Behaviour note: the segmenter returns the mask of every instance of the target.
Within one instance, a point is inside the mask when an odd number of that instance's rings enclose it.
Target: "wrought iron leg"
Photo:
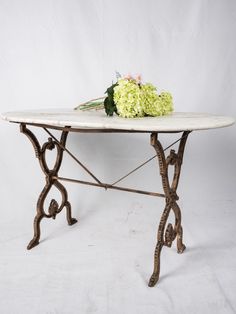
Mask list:
[[[33,238],[29,243],[27,247],[28,251],[29,250],[39,244],[40,234],[40,223],[42,219],[45,216],[42,214],[37,214],[34,219],[34,234]]]
[[[182,241],[183,233],[181,222],[181,212],[179,207],[177,203],[178,197],[176,192],[178,185],[180,174],[183,157],[184,149],[189,132],[184,132],[181,139],[177,153],[173,150],[171,150],[169,155],[166,159],[163,147],[157,138],[157,133],[151,133],[151,144],[156,151],[159,163],[160,173],[162,180],[163,189],[165,194],[166,202],[165,208],[161,217],[158,229],[157,238],[157,244],[155,249],[154,258],[154,268],[153,273],[149,281],[149,286],[152,287],[157,283],[159,279],[160,269],[160,257],[163,246],[171,247],[172,243],[177,236],[177,252],[182,254],[185,249],[185,246]],[[169,223],[166,228],[167,221],[171,210],[173,210],[175,217],[175,223],[174,227]],[[169,183],[168,170],[169,165],[174,165],[174,175],[173,180],[171,184]]]
[[[63,155],[63,151],[62,147],[65,147],[68,131],[62,131],[61,138],[59,143],[51,138],[47,139],[49,140],[41,146],[38,141],[34,134],[27,128],[25,124],[21,124],[20,128],[22,133],[28,137],[32,144],[34,148],[36,156],[39,160],[40,165],[45,175],[46,183],[38,199],[37,204],[37,213],[34,220],[34,234],[33,238],[28,245],[26,249],[30,249],[34,247],[39,244],[40,236],[40,223],[43,218],[51,218],[55,219],[57,214],[61,212],[64,207],[66,208],[66,215],[68,224],[71,225],[75,224],[77,220],[71,216],[71,206],[68,200],[68,196],[67,192],[65,188],[56,178],[62,162]],[[44,206],[45,200],[49,192],[53,186],[58,189],[61,194],[62,198],[60,206],[55,199],[52,199],[46,213]],[[57,154],[55,163],[52,169],[49,169],[45,159],[46,151],[56,149],[57,149]]]
[[[68,225],[72,225],[76,223],[78,221],[74,218],[72,218],[71,209],[71,205],[69,201],[68,202],[68,197],[67,190],[65,188],[59,181],[55,180],[54,184],[58,189],[60,191],[63,198],[62,201],[63,202],[65,207],[66,207],[66,216],[68,224]]]
[[[41,232],[40,228],[40,224],[41,220],[45,217],[45,215],[43,207],[44,201],[47,195],[51,188],[52,184],[46,184],[39,197],[37,204],[37,213],[34,219],[34,225],[33,223],[34,230],[34,234],[33,238],[30,242],[27,247],[28,250],[34,247],[39,244],[40,236]]]
[[[177,253],[182,254],[186,247],[183,243],[183,239],[182,241],[183,235],[183,229],[181,223],[181,212],[179,207],[177,203],[175,202],[172,203],[172,208],[175,214],[176,220],[175,227],[176,231],[177,243]]]

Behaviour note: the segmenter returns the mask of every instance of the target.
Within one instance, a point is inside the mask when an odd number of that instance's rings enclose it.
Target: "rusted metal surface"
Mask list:
[[[35,135],[28,129],[25,124],[21,124],[20,127],[21,132],[27,136],[31,142],[34,148],[36,156],[38,159],[43,172],[44,172],[45,176],[46,183],[38,199],[37,204],[37,212],[34,221],[34,234],[33,238],[28,245],[26,249],[30,249],[34,247],[39,244],[40,236],[41,233],[40,228],[40,223],[43,218],[51,218],[55,219],[57,214],[65,207],[67,214],[67,221],[69,225],[72,225],[78,221],[71,216],[71,206],[68,200],[67,192],[65,188],[59,181],[54,178],[57,175],[61,165],[63,156],[63,150],[58,143],[51,138],[47,139],[49,140],[41,146]],[[49,192],[54,185],[61,194],[62,198],[60,205],[58,203],[55,199],[51,200],[47,213],[44,207],[45,200]],[[48,167],[45,156],[47,150],[52,150],[56,148],[57,150],[57,154],[56,158],[55,163],[52,169]],[[68,133],[69,132],[63,131],[61,135],[60,143],[65,146]]]
[[[66,209],[68,225],[72,225],[78,221],[71,216],[71,206],[68,200],[67,191],[60,181],[65,181],[100,187],[107,189],[112,189],[160,197],[165,198],[165,207],[159,225],[157,235],[157,242],[154,254],[154,268],[153,273],[149,281],[149,286],[152,287],[158,282],[160,271],[160,257],[163,246],[171,247],[174,240],[177,239],[177,252],[182,253],[185,249],[183,242],[183,231],[181,223],[181,211],[177,203],[178,197],[177,192],[184,152],[185,145],[190,131],[186,131],[182,133],[182,137],[164,149],[158,139],[158,132],[151,133],[151,144],[155,150],[156,154],[140,165],[118,180],[111,184],[103,183],[76,157],[66,148],[66,142],[69,131],[74,131],[70,127],[58,128],[51,126],[45,127],[45,125],[33,125],[43,128],[50,136],[46,142],[41,146],[35,135],[27,127],[23,122],[20,126],[21,132],[27,136],[31,142],[34,148],[36,156],[45,175],[46,182],[37,202],[37,212],[34,221],[34,235],[27,248],[30,249],[39,244],[40,236],[40,223],[43,218],[56,218],[57,214],[61,212],[64,207]],[[164,193],[151,192],[118,186],[116,184],[145,165],[157,157]],[[62,177],[58,175],[62,162],[64,152],[68,153],[96,182],[91,182]],[[51,200],[49,207],[45,212],[44,204],[49,192],[54,185],[61,194],[62,198],[60,205],[55,199]],[[56,149],[56,159],[53,167],[50,169],[46,161],[46,151]],[[59,141],[47,128],[57,129],[61,131],[61,136]],[[164,152],[179,141],[179,145],[177,153],[172,148],[167,158]],[[175,217],[174,227],[171,223],[167,224],[168,218],[172,209]],[[168,169],[170,166],[174,166],[174,173],[172,181],[169,180]],[[95,131],[100,133],[100,130]],[[133,131],[128,132],[133,134]]]
[[[181,212],[179,207],[177,203],[178,197],[176,192],[178,185],[181,169],[183,158],[184,150],[187,139],[190,132],[184,132],[180,142],[177,154],[172,149],[166,159],[165,155],[164,150],[160,142],[157,137],[157,133],[151,133],[151,144],[154,148],[157,154],[164,193],[165,193],[165,199],[166,204],[159,224],[157,235],[157,242],[154,254],[154,268],[153,273],[149,281],[149,286],[152,287],[156,284],[159,279],[160,269],[160,257],[163,246],[171,247],[172,243],[177,236],[177,252],[181,253],[185,250],[185,246],[182,240],[183,235],[183,231],[181,223]],[[167,222],[171,209],[173,210],[175,217],[175,223],[174,228],[171,223],[166,226]],[[171,184],[169,183],[168,169],[169,166],[174,166],[174,175]]]
[[[55,179],[59,180],[64,181],[86,185],[94,186],[104,188],[107,190],[107,189],[111,189],[129,192],[134,193],[147,195],[152,196],[162,197],[165,198],[165,194],[155,192],[151,192],[142,190],[135,189],[123,187],[111,185],[112,184],[100,183],[101,184],[86,181],[68,178],[62,177],[55,177]]]

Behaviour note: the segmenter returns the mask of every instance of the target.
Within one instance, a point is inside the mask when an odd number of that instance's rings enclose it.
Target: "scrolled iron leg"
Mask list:
[[[150,278],[148,286],[151,287],[155,286],[159,279],[160,269],[160,258],[161,252],[163,245],[160,241],[158,241],[155,249],[154,258],[154,268],[153,273]]]
[[[41,221],[46,215],[44,211],[43,205],[48,193],[50,190],[52,186],[52,184],[51,183],[47,183],[40,194],[40,195],[37,202],[37,213],[34,219],[33,227],[34,231],[34,235],[32,240],[29,243],[27,247],[28,251],[29,250],[38,245],[39,243],[41,233],[40,226]]]
[[[68,224],[68,225],[72,225],[76,223],[78,219],[72,218],[71,207],[71,205],[69,201],[68,200],[68,194],[65,188],[60,182],[56,180],[54,183],[55,187],[59,190],[62,196],[62,201],[63,205],[66,209],[66,216]]]
[[[183,243],[183,229],[181,223],[181,211],[176,201],[173,201],[172,208],[175,215],[175,226],[177,241],[177,253],[181,254],[182,253],[183,253],[186,248],[186,247]]]
[[[160,269],[160,259],[161,251],[163,246],[171,247],[173,241],[177,238],[177,252],[182,254],[186,247],[185,247],[182,240],[183,236],[183,231],[181,223],[181,211],[177,203],[178,197],[176,193],[178,185],[180,174],[183,157],[184,150],[186,142],[189,132],[185,131],[182,135],[177,153],[173,150],[171,150],[169,156],[165,157],[165,152],[160,142],[157,138],[157,133],[151,133],[151,144],[155,150],[157,155],[161,178],[162,178],[162,184],[165,195],[166,201],[166,206],[162,215],[158,230],[157,244],[155,249],[154,258],[154,270],[152,275],[149,281],[149,287],[153,287],[157,283],[159,279]],[[172,223],[168,225],[166,229],[166,225],[170,211],[173,210],[175,217],[175,225],[173,229]],[[171,185],[169,181],[168,170],[169,165],[174,166],[174,174],[173,179]]]
[[[169,203],[168,200],[164,210],[159,224],[157,236],[157,242],[154,254],[154,268],[153,273],[149,281],[149,287],[153,287],[157,283],[159,279],[160,269],[160,259],[161,251],[163,247],[165,244],[164,236],[164,232],[166,224],[171,208]]]
[[[166,205],[165,209],[162,215],[158,230],[158,237],[154,255],[154,268],[153,273],[149,281],[149,287],[153,287],[158,282],[160,273],[160,263],[161,251],[164,246],[171,247],[172,243],[177,236],[177,253],[182,254],[186,248],[182,241],[183,231],[181,224],[181,213],[179,208],[177,204],[173,201],[171,203]],[[166,229],[166,225],[171,209],[172,209],[176,217],[175,231],[170,223]]]
[[[76,223],[78,221],[74,218],[72,218],[71,213],[71,206],[68,200],[67,199],[67,194],[66,190],[62,184],[58,182],[54,182],[54,183],[46,185],[39,197],[37,205],[37,213],[34,220],[34,234],[33,239],[32,239],[27,247],[28,250],[34,247],[39,244],[40,236],[41,232],[40,229],[40,225],[41,221],[44,217],[48,218],[52,218],[55,219],[58,213],[65,207],[66,209],[66,214],[68,225],[72,225]],[[55,199],[52,199],[48,209],[48,213],[45,213],[44,208],[44,202],[50,190],[53,185],[57,188],[58,188],[62,195],[62,202],[61,206],[59,206]]]
[[[38,245],[39,243],[41,231],[40,230],[40,223],[42,219],[45,216],[42,214],[37,214],[34,219],[34,234],[33,238],[29,243],[27,247],[28,251],[29,250]]]
[[[22,133],[28,137],[32,144],[34,148],[36,157],[38,158],[41,168],[45,175],[46,183],[38,199],[37,206],[37,213],[34,220],[34,234],[33,238],[28,245],[27,248],[29,250],[39,244],[40,236],[40,225],[41,221],[44,217],[56,219],[57,214],[61,212],[63,208],[66,208],[66,215],[68,224],[71,225],[75,224],[77,220],[71,216],[71,206],[68,200],[67,192],[65,188],[56,178],[62,162],[64,147],[65,147],[68,131],[64,131],[62,132],[60,141],[54,140],[50,137],[47,142],[46,142],[41,146],[38,141],[35,135],[27,128],[25,124],[21,124],[20,128]],[[45,212],[44,206],[45,200],[53,185],[61,193],[62,199],[60,206],[55,199],[52,199],[47,212]],[[55,149],[55,147],[57,151],[56,158],[53,168],[49,168],[46,159],[46,151]]]

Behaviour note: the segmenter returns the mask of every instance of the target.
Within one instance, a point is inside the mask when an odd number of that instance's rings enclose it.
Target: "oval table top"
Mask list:
[[[202,113],[175,112],[169,115],[157,117],[130,118],[122,118],[115,115],[112,117],[107,117],[104,110],[93,110],[85,111],[69,109],[43,109],[41,110],[28,110],[16,112],[8,112],[0,114],[2,119],[12,122],[60,127],[68,126],[79,129],[122,130],[130,131],[165,132],[170,132],[187,131],[211,129],[225,127],[234,124],[235,120],[233,117],[224,116]]]

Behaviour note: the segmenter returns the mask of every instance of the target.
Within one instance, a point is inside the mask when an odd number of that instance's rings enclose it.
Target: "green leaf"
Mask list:
[[[108,116],[113,116],[114,112],[117,114],[117,110],[116,105],[113,98],[114,94],[114,87],[118,85],[117,83],[113,84],[106,90],[106,92],[108,96],[105,98],[104,103],[105,111]]]

